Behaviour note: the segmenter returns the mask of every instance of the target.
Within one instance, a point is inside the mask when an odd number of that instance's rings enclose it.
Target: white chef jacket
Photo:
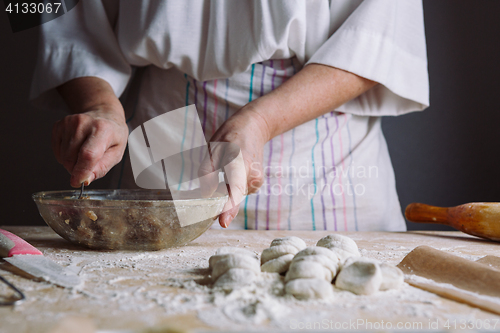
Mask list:
[[[131,130],[160,114],[195,103],[207,141],[224,121],[247,103],[271,91],[308,64],[315,63],[339,68],[380,83],[368,91],[335,110],[272,139],[264,148],[264,184],[258,193],[247,196],[241,204],[239,214],[229,227],[253,229],[346,230],[406,230],[395,187],[394,175],[385,140],[382,133],[380,116],[401,114],[426,108],[430,104],[422,5],[420,0],[275,0],[234,1],[230,0],[100,1],[82,1],[70,12],[41,26],[39,54],[30,95],[35,103],[46,108],[67,108],[54,88],[72,79],[85,76],[96,76],[109,82],[117,96],[121,96],[131,79],[133,68],[139,68],[134,76],[125,108]],[[129,163],[126,158],[122,187],[135,187]],[[202,139],[190,136],[188,131],[182,144],[193,147]]]

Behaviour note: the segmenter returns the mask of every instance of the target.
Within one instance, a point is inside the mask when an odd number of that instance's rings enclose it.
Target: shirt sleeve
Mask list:
[[[122,94],[127,84],[131,74],[131,67],[125,58],[119,46],[118,41],[113,30],[118,12],[118,1],[80,1],[76,7],[60,17],[40,26],[40,37],[37,61],[31,87],[30,98],[36,106],[46,109],[58,108],[67,110],[67,106],[55,88],[66,82],[79,77],[93,76],[101,78],[109,83],[118,97]]]
[[[422,110],[429,106],[429,89],[423,11],[421,0],[365,0],[359,4],[337,29],[338,20],[341,4],[351,0],[332,0],[331,11],[331,26],[334,30],[327,40],[310,58],[307,63],[314,63],[332,66],[380,83],[368,91],[338,108],[339,111],[365,116],[375,116],[398,115],[414,111]]]

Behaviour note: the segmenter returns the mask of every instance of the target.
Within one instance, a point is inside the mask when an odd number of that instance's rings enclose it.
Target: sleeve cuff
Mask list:
[[[68,110],[67,105],[57,91],[56,88],[62,84],[76,78],[92,76],[101,78],[109,83],[118,97],[122,94],[126,87],[131,74],[131,67],[125,64],[118,62],[113,65],[105,62],[99,57],[82,49],[77,48],[73,46],[63,47],[57,47],[47,48],[39,55],[31,86],[30,99],[34,105],[43,109],[59,109]]]
[[[336,110],[363,116],[388,116],[404,114],[409,112],[422,110],[429,106],[429,91],[427,61],[400,48],[390,39],[363,29],[345,29],[335,32],[313,55],[307,63],[323,64],[344,70],[374,81],[380,84],[338,108]]]

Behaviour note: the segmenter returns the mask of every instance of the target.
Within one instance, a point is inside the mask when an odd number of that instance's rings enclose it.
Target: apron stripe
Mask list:
[[[193,152],[193,148],[195,144],[196,136],[195,134],[196,132],[195,126],[197,122],[194,118],[193,123],[193,127],[191,141],[191,147],[189,156],[190,158],[191,163],[190,174],[189,186],[189,190],[191,190],[193,177],[194,165]],[[197,106],[198,98],[198,87],[197,82],[194,78],[193,80],[194,90],[194,102],[196,110],[198,111],[198,104]]]
[[[348,173],[350,187],[351,185],[352,187],[353,204],[354,212],[355,230],[358,231],[357,211],[356,202],[356,197],[354,189],[354,185],[352,182],[351,176],[349,171]],[[351,164],[353,163],[352,148],[351,135],[349,127],[349,123],[350,119],[348,119],[346,124],[348,135],[349,140],[349,144],[350,164],[351,168],[355,167]],[[347,118],[345,114],[343,115]]]
[[[269,219],[270,201],[270,190],[271,186],[270,177],[270,173],[267,177],[267,201],[266,220],[266,230],[269,230]],[[269,174],[270,172],[270,166],[272,157],[273,149],[273,142],[272,138],[269,142],[269,154],[268,169]]]
[[[340,175],[339,178],[339,182],[341,186],[343,203],[344,226],[345,231],[348,231],[347,222],[346,206],[345,191],[343,190],[342,183],[342,175]],[[341,127],[338,131],[339,135],[340,151],[340,156],[342,167],[342,172],[345,172],[344,157],[343,152],[342,135],[342,131]],[[336,117],[337,127],[339,126],[338,121],[338,117]]]
[[[213,87],[214,105],[214,111],[212,129],[212,137],[214,134],[216,129],[217,121],[217,116],[218,102],[218,98],[216,93],[217,85],[218,80],[216,79],[213,84],[214,88]]]
[[[315,168],[315,164],[314,151],[316,146],[319,141],[318,120],[316,117],[315,122],[316,141],[312,148],[311,152],[312,160],[313,181],[314,188],[314,192],[313,196],[310,200],[311,209],[312,217],[312,230],[316,230],[315,218],[314,203],[313,204],[314,197],[317,191],[316,176]]]
[[[251,74],[249,92],[249,102],[253,101],[252,100],[253,84],[254,72],[255,68],[255,64],[252,64],[251,69]],[[245,229],[248,229],[248,223],[247,225],[248,219],[247,212],[248,196],[249,198],[248,194],[245,199],[244,212],[244,225]]]
[[[269,217],[271,193],[271,186],[270,173],[267,178],[268,187],[267,194],[267,201],[266,222],[266,230],[269,230]],[[268,168],[268,172],[270,172],[271,167],[270,169],[272,159],[273,149],[273,140],[272,138],[269,142],[269,153]],[[273,91],[275,87],[275,84],[276,70],[273,65],[274,64],[273,60],[270,60],[270,67],[273,68],[272,82],[270,83],[272,84],[271,89]]]
[[[280,145],[281,143],[280,155],[279,164],[281,172],[278,176],[278,190],[279,188],[278,200],[277,225],[277,230],[280,230],[281,210],[282,189],[281,185],[282,169],[283,171],[282,164],[283,157],[284,139],[283,134],[281,134],[280,137]]]
[[[326,169],[325,157],[324,148],[324,144],[327,140],[329,136],[328,118],[324,118],[325,122],[326,130],[326,134],[325,138],[322,142],[321,147],[321,151],[323,168],[323,173],[324,185],[321,191],[322,214],[323,216],[324,226],[324,230],[327,230],[327,223],[326,214],[325,210],[324,197],[323,193],[327,186]]]
[[[277,224],[277,230],[280,230],[281,215],[282,197],[282,185],[281,187],[282,181],[281,183],[283,169],[283,165],[282,160],[283,162],[284,146],[284,134],[280,134],[280,145],[281,143],[280,152],[279,164],[281,172],[281,173],[278,177],[278,186],[279,190],[278,201]],[[286,81],[287,77],[286,76],[286,72],[284,66],[284,61],[282,58],[280,62],[281,66],[281,70],[285,73],[283,75],[282,84]]]
[[[291,216],[292,212],[291,210],[293,202],[293,183],[292,174],[290,171],[289,177],[289,181],[291,185],[292,190],[289,199],[289,206],[288,225],[288,229],[291,230]],[[295,128],[293,128],[292,131],[292,149],[289,160],[289,170],[292,170],[292,160],[295,150]],[[293,70],[293,75],[296,73],[296,69],[292,59],[291,63]]]
[[[184,122],[183,136],[181,144],[181,158],[182,164],[180,177],[178,186],[177,190],[180,190],[181,185],[183,178],[184,171],[185,165],[184,156],[183,154],[187,128],[188,104],[189,106],[189,91],[190,83],[187,77],[187,74],[184,74],[184,78],[185,77],[187,82],[186,87],[186,91],[185,104],[186,108]]]
[[[203,120],[202,127],[204,134],[206,129],[207,111],[207,102],[208,98],[206,89],[207,81],[204,81],[203,84],[202,88],[204,93],[204,97],[203,114]]]
[[[260,196],[259,191],[256,195],[256,199],[255,216],[255,230],[258,230],[258,209]],[[266,67],[263,63],[262,66],[262,71],[260,89],[260,97],[262,97],[264,93],[264,82]]]
[[[291,212],[293,200],[293,183],[292,174],[290,171],[289,178],[289,182],[291,185],[291,190],[292,188],[291,194],[289,197],[289,205],[288,224],[288,229],[291,230],[291,216],[292,212]],[[291,165],[292,167],[292,160],[295,150],[295,128],[294,128],[291,135],[292,137],[292,149],[289,160],[289,170],[292,170]]]
[[[204,81],[203,84],[204,100],[203,113],[203,117],[202,128],[206,141],[206,130],[207,110],[207,102],[208,98],[206,89],[207,81]],[[200,149],[199,160],[200,164],[201,163],[204,157],[204,149]],[[208,146],[207,149],[208,151]]]
[[[226,79],[226,85],[225,96],[224,98],[226,107],[225,112],[225,120],[227,120],[229,115],[229,105],[227,97],[228,97],[229,81],[229,79]]]
[[[333,179],[330,186],[330,192],[332,200],[333,208],[334,226],[334,230],[337,231],[337,223],[336,208],[335,195],[334,197],[333,187],[336,176],[336,171],[334,171],[333,175]],[[330,137],[330,144],[332,160],[332,166],[335,166],[334,151],[333,140],[335,132],[338,130],[338,120],[337,122],[337,127]],[[337,116],[332,113],[331,111],[331,115],[337,118]],[[327,130],[328,128],[328,121],[327,123]]]

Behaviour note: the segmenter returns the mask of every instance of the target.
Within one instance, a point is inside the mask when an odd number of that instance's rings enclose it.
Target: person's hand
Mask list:
[[[52,147],[56,158],[71,175],[70,184],[74,187],[78,187],[84,182],[86,186],[93,181],[104,176],[109,170],[121,160],[127,143],[128,131],[122,106],[103,106],[87,112],[67,116],[54,125],[52,133]]]
[[[201,182],[201,189],[204,196],[209,196],[217,189],[218,181],[218,175],[213,172],[223,166],[226,178],[230,186],[230,198],[224,207],[223,212],[219,217],[219,224],[226,229],[237,214],[240,204],[247,194],[255,193],[262,186],[264,178],[262,168],[264,144],[269,140],[267,125],[253,110],[253,106],[248,104],[225,122],[217,131],[210,140],[211,158],[207,157],[202,163],[198,175],[203,178]]]

